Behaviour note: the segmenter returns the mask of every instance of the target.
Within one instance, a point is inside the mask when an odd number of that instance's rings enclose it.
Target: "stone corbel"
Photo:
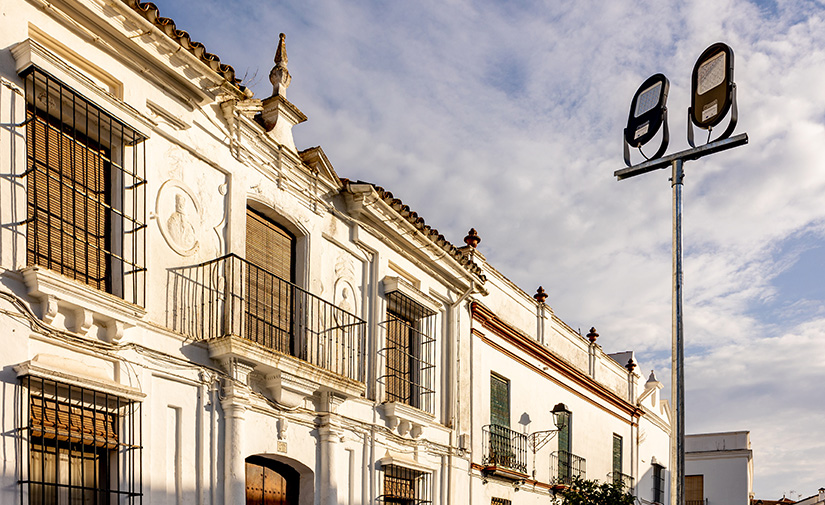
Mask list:
[[[123,336],[125,324],[121,321],[115,320],[110,320],[106,325],[106,340],[112,343],[118,343]]]
[[[286,439],[289,423],[287,419],[281,416],[278,421],[278,440],[284,440]]]
[[[412,438],[416,439],[420,437],[422,435],[423,431],[423,426],[419,424],[414,423],[410,431],[410,434]]]
[[[291,408],[299,406],[303,403],[305,398],[312,395],[317,387],[314,383],[287,374],[280,370],[267,375],[265,385],[276,402],[286,407]]]
[[[409,436],[416,439],[422,436],[424,431],[426,424],[434,419],[433,415],[419,410],[413,407],[395,402],[388,402],[381,405],[381,409],[386,421],[388,428],[394,431],[397,430],[401,436]]]
[[[58,309],[58,300],[56,296],[52,295],[42,295],[41,299],[42,319],[44,323],[51,324],[55,317],[57,313]]]
[[[83,335],[87,334],[93,323],[93,312],[84,308],[77,308],[74,312],[75,318],[74,332]],[[116,337],[118,341],[123,333],[122,323],[121,322],[120,336]],[[108,340],[112,341],[110,335]]]
[[[401,419],[398,425],[398,431],[401,436],[407,436],[410,432],[412,426],[411,422],[405,419]]]
[[[387,415],[387,424],[390,430],[395,430],[398,426],[399,428],[400,420],[398,417],[390,415]]]

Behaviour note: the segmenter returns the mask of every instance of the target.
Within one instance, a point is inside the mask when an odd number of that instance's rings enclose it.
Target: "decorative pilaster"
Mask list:
[[[333,415],[325,412],[321,417],[320,425],[318,429],[320,441],[320,480],[321,484],[319,505],[338,505],[338,485],[337,474],[339,445],[343,433],[337,420],[333,419]]]
[[[228,358],[221,361],[221,365],[230,377],[224,380],[221,404],[224,415],[224,430],[225,436],[224,445],[225,485],[225,504],[244,503],[246,499],[245,478],[245,448],[244,427],[245,413],[249,404],[249,396],[247,387],[249,375],[253,370],[252,366],[235,358]]]
[[[547,344],[545,334],[546,322],[548,318],[547,313],[548,308],[545,302],[548,296],[543,287],[539,286],[536,293],[533,296],[537,303],[537,325],[536,340],[543,344]]]
[[[599,347],[599,345],[595,343],[599,336],[598,332],[596,331],[595,327],[591,327],[590,332],[586,335],[590,343],[588,350],[588,361],[589,365],[588,370],[591,378],[595,379],[596,373],[597,350]]]

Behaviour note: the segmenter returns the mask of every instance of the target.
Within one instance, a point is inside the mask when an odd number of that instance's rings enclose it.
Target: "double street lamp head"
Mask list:
[[[722,140],[730,137],[736,125],[738,117],[736,98],[736,86],[733,79],[734,51],[727,45],[720,42],[712,45],[705,50],[697,60],[693,69],[691,81],[691,104],[688,110],[688,142],[694,149],[694,126],[708,131],[708,144],[710,140],[710,132],[730,114],[730,119],[727,128],[716,140]],[[625,163],[628,167],[632,166],[630,159],[630,146],[641,151],[642,147],[648,143],[662,130],[662,138],[660,146],[656,153],[649,157],[642,154],[646,160],[654,160],[663,156],[668,146],[669,136],[666,105],[669,89],[669,81],[662,73],[650,77],[642,83],[633,97],[623,138]]]

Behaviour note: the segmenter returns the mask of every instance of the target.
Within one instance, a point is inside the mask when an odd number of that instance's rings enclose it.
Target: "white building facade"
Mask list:
[[[686,502],[690,505],[750,504],[753,498],[753,458],[748,431],[686,435],[685,440],[685,486]]]
[[[531,297],[487,264],[472,233],[458,249],[381,186],[339,178],[321,147],[297,150],[291,128],[308,119],[286,96],[291,80],[284,36],[277,44],[271,97],[257,100],[235,77],[233,70],[149,4],[131,0],[7,0],[0,7],[0,334],[3,340],[0,503],[316,504],[552,502],[555,492],[575,475],[625,482],[643,503],[665,503],[669,424],[654,376],[645,383],[630,361],[622,364],[558,319],[542,297]],[[565,430],[555,432],[550,410],[562,402],[570,412]]]

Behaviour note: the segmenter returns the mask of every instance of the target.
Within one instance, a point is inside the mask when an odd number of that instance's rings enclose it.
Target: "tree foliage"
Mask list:
[[[577,477],[571,483],[569,487],[557,494],[561,497],[561,505],[634,505],[634,496],[620,484],[617,485],[612,482],[607,482],[601,483],[596,480],[588,480]]]

